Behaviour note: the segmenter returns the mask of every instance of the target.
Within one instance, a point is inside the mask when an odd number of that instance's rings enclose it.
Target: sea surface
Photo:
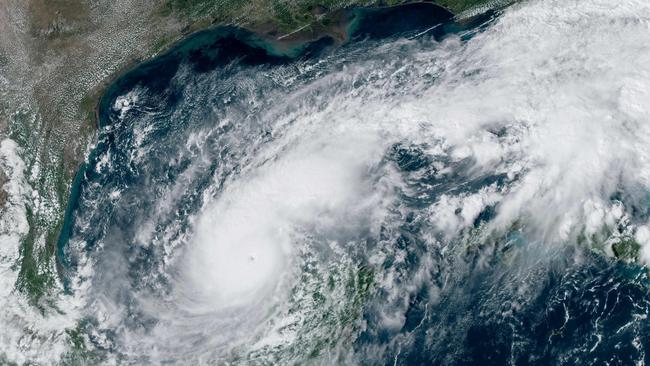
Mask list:
[[[533,1],[460,22],[445,10],[427,3],[350,11],[349,40],[342,45],[327,37],[286,48],[241,28],[219,27],[193,34],[165,53],[130,70],[111,84],[99,103],[99,137],[76,179],[57,251],[67,294],[76,298],[79,345],[98,364],[368,365],[645,364],[650,328],[647,318],[650,302],[644,246],[649,239],[647,157],[650,136],[647,77],[650,8],[626,1],[611,12],[606,1]],[[614,258],[613,246],[630,241],[641,248],[629,258]]]

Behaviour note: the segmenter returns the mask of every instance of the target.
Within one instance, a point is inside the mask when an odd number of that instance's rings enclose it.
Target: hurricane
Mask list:
[[[96,364],[298,365],[541,364],[645,364],[649,327],[650,290],[646,267],[650,258],[650,2],[630,0],[530,0],[480,15],[477,22],[456,17],[419,29],[378,36],[359,30],[341,47],[324,40],[282,51],[233,26],[199,34],[171,52],[145,63],[112,84],[99,104],[100,130],[79,174],[57,251],[61,259],[59,307],[31,325],[31,336],[20,335],[28,313],[19,299],[0,299],[9,313],[0,317],[2,347],[9,362],[20,362],[25,350],[44,346],[50,358],[73,362],[75,352],[87,352]],[[20,223],[23,176],[12,143],[2,142],[0,153],[9,174],[10,201]],[[2,253],[2,275],[14,276],[10,255]],[[23,336],[22,351],[4,345]]]

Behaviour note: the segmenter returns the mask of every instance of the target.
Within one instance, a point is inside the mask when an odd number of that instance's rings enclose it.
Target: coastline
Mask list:
[[[117,81],[140,66],[167,54],[173,51],[193,37],[208,32],[213,32],[226,28],[238,29],[248,33],[260,41],[257,45],[267,45],[272,47],[265,49],[278,56],[297,57],[301,48],[307,44],[329,36],[334,42],[332,47],[339,47],[350,41],[352,35],[355,31],[357,26],[356,22],[361,12],[391,11],[397,9],[414,6],[425,6],[448,12],[449,17],[448,22],[455,16],[449,8],[438,4],[432,1],[416,1],[401,3],[394,5],[353,7],[337,10],[327,14],[328,19],[331,23],[328,27],[321,24],[308,24],[295,31],[275,37],[276,31],[268,25],[211,24],[207,27],[180,34],[179,36],[171,39],[162,47],[145,58],[134,58],[130,60],[104,80],[92,93],[92,113],[93,119],[92,123],[96,129],[101,128],[99,121],[99,104],[109,87]]]
[[[407,31],[429,31],[432,22],[439,25],[453,20],[453,14],[446,9],[432,2],[418,2],[378,7],[357,7],[345,9],[335,12],[333,16],[337,21],[317,34],[305,28],[288,36],[274,38],[258,30],[228,25],[215,25],[188,33],[173,42],[163,50],[153,54],[148,59],[131,61],[103,83],[93,95],[97,98],[93,101],[93,126],[98,132],[105,126],[109,124],[107,120],[110,109],[110,103],[125,84],[135,85],[145,75],[148,68],[162,67],[171,69],[162,74],[157,73],[156,83],[163,83],[171,78],[182,59],[187,60],[192,51],[205,48],[222,39],[232,37],[241,43],[234,46],[249,47],[244,50],[234,50],[245,52],[256,52],[257,62],[263,64],[269,61],[285,63],[303,57],[314,57],[326,49],[340,47],[357,38],[381,38]],[[73,226],[73,214],[77,207],[85,175],[92,168],[99,144],[92,148],[73,176],[63,217],[63,222],[57,236],[56,245],[57,268],[61,279],[65,282],[65,270],[71,265],[66,260],[64,251],[71,234]],[[402,22],[387,31],[373,32],[373,25],[378,21],[390,22],[410,13],[419,21],[414,23]],[[232,61],[237,54],[232,54],[221,59],[216,55],[217,63]],[[208,65],[208,69],[213,69],[215,65]],[[212,61],[208,55],[208,64]]]

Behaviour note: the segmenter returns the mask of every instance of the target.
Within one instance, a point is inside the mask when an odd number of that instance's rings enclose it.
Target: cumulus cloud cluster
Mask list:
[[[314,297],[299,285],[310,264],[309,255],[321,255],[355,270],[356,261],[377,266],[377,287],[394,292],[388,300],[405,303],[409,292],[426,282],[434,266],[432,257],[420,258],[421,268],[406,282],[399,271],[380,267],[391,254],[394,267],[409,260],[408,253],[367,243],[395,243],[394,220],[409,209],[400,200],[409,195],[432,200],[418,215],[433,231],[420,239],[430,245],[437,240],[451,240],[473,226],[488,206],[494,212],[483,223],[482,230],[503,233],[518,224],[535,245],[588,244],[611,254],[612,235],[626,236],[641,244],[640,261],[650,263],[650,219],[647,212],[650,183],[650,4],[643,1],[550,0],[528,1],[511,7],[495,21],[466,41],[454,34],[439,42],[425,36],[414,40],[363,41],[316,61],[305,61],[273,71],[233,77],[242,90],[253,90],[241,101],[229,100],[214,108],[240,103],[213,121],[193,121],[202,127],[172,148],[169,159],[177,162],[198,152],[173,187],[160,187],[164,198],[134,232],[134,238],[100,236],[98,247],[84,263],[102,263],[108,269],[120,251],[106,255],[101,248],[116,248],[131,239],[157,256],[158,245],[165,256],[154,269],[167,281],[155,294],[132,285],[132,302],[124,305],[123,289],[104,291],[129,281],[119,271],[103,278],[85,266],[84,278],[100,296],[92,300],[87,315],[97,321],[98,333],[118,331],[110,346],[129,356],[150,353],[153,360],[171,360],[181,351],[198,358],[229,355],[234,346],[246,348],[248,341],[277,345],[292,341],[276,329],[299,329],[310,310],[315,312]],[[184,211],[175,206],[184,186],[210,166],[212,159],[222,159],[203,195],[199,208],[190,214],[189,229],[157,224]],[[419,186],[412,183],[428,172],[400,172],[389,152],[398,145],[418,147],[431,166],[433,180]],[[144,164],[156,147],[154,127],[132,124],[147,133],[135,133],[132,161]],[[125,120],[147,100],[128,94],[114,104]],[[474,189],[435,190],[460,177],[471,183],[483,177],[501,177]],[[210,75],[187,84],[186,96],[212,89]],[[149,328],[129,328],[128,311],[152,318]],[[131,196],[112,186],[103,196],[99,184],[97,198],[108,197],[114,203]],[[403,305],[386,312],[385,321],[403,326]],[[99,175],[115,168],[109,151],[95,170]],[[302,306],[288,302],[305,291]],[[2,144],[6,156],[10,156],[11,144]],[[184,101],[190,109],[197,108],[190,99]],[[83,247],[84,237],[71,240]],[[126,267],[133,257],[118,261]],[[358,260],[359,253],[373,257]],[[228,144],[229,151],[215,151]]]

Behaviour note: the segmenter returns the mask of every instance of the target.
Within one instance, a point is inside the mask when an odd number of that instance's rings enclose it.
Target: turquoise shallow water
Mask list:
[[[457,157],[418,115],[390,113],[406,106],[426,109],[430,104],[422,95],[439,85],[447,68],[464,67],[463,78],[479,73],[468,65],[447,65],[439,49],[459,47],[490,26],[493,14],[465,27],[453,23],[446,11],[422,3],[414,7],[356,11],[349,44],[336,48],[327,38],[299,47],[290,55],[281,55],[250,32],[235,28],[219,28],[195,34],[165,54],[144,63],[113,82],[99,104],[100,128],[98,143],[76,179],[59,245],[59,257],[69,277],[85,276],[90,301],[80,326],[99,358],[126,364],[405,364],[628,364],[646,358],[643,345],[648,337],[648,295],[645,269],[611,260],[578,245],[545,245],[531,226],[517,223],[493,235],[487,228],[497,215],[499,203],[487,201],[460,232],[438,228],[442,200],[491,192],[505,192],[521,178],[497,170],[476,172],[476,157]],[[497,141],[516,139],[518,130],[507,122],[485,132]],[[451,216],[465,217],[460,207]],[[81,271],[92,263],[92,275]]]

